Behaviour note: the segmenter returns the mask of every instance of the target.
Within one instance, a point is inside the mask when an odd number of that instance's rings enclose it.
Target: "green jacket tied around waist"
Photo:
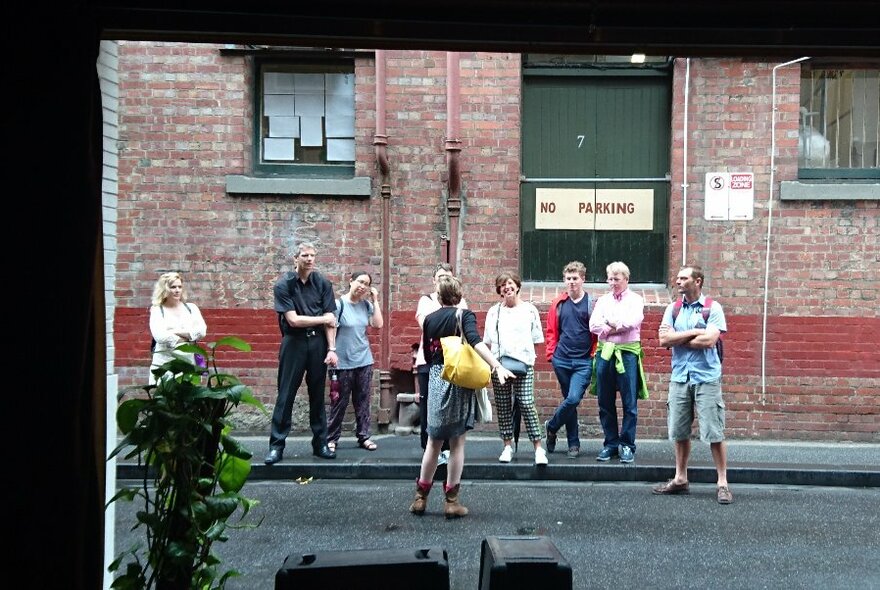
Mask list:
[[[632,342],[617,344],[609,342],[600,342],[593,358],[591,383],[589,389],[591,395],[597,395],[597,357],[601,356],[603,360],[610,361],[613,356],[615,359],[615,368],[619,374],[625,373],[625,370],[622,359],[622,352],[629,352],[635,354],[638,359],[638,378],[637,393],[638,399],[648,399],[649,395],[643,365],[643,359],[644,353],[642,348],[640,342]]]

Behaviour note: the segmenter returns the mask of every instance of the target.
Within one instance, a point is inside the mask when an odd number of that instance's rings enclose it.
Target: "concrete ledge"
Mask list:
[[[563,463],[566,459],[538,468],[532,464],[465,463],[462,479],[491,481],[660,482],[674,477],[674,467],[654,465],[581,465]],[[281,463],[270,466],[254,463],[248,481],[291,481],[301,478],[352,480],[412,480],[417,476],[419,466],[410,462],[364,463],[336,462],[332,461]],[[733,484],[782,485],[803,485],[837,487],[880,487],[880,471],[867,468],[852,468],[832,469],[816,466],[728,466],[728,480]],[[716,470],[711,466],[689,467],[689,478],[692,483],[715,483]],[[117,480],[141,480],[145,476],[144,467],[130,464],[119,464],[117,468]],[[445,466],[439,466],[434,479],[445,478]]]
[[[227,175],[226,180],[226,190],[228,194],[262,194],[339,196],[358,197],[369,197],[371,193],[371,177],[334,178],[296,178],[256,177],[240,175]]]
[[[782,181],[780,188],[780,200],[880,200],[880,183],[837,183],[790,181]]]

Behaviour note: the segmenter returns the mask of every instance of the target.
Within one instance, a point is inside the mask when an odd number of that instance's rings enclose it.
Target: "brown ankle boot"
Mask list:
[[[411,513],[421,516],[426,512],[427,500],[433,482],[425,483],[417,481],[416,494],[415,499],[409,509]]]
[[[445,492],[445,505],[444,512],[447,519],[457,518],[465,516],[468,514],[469,510],[459,502],[460,485],[459,483]]]

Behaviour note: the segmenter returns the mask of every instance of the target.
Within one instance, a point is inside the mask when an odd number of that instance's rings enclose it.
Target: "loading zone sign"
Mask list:
[[[704,219],[709,220],[752,220],[754,215],[754,173],[735,172],[733,173],[721,172],[706,173],[705,186],[705,202]]]

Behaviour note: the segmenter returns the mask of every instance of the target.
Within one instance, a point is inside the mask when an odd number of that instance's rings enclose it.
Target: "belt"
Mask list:
[[[289,332],[289,336],[303,337],[310,338],[318,335],[319,333],[316,329],[311,328],[309,329],[296,329]],[[323,334],[322,330],[321,334]]]

